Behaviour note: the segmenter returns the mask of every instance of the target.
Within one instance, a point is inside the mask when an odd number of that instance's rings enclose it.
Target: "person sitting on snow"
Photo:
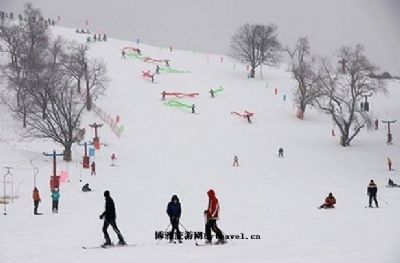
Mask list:
[[[327,209],[331,208],[335,208],[334,205],[336,204],[336,200],[334,196],[333,197],[332,193],[329,193],[328,197],[326,197],[324,204],[322,204],[319,208],[319,209],[323,208]]]
[[[399,185],[395,184],[393,180],[391,179],[389,179],[388,182],[388,187],[400,187]]]
[[[93,190],[90,188],[88,183],[87,183],[83,185],[82,190],[84,192],[88,192]]]

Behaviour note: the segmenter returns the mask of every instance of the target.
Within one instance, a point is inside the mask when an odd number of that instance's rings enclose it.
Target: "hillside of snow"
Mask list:
[[[106,124],[99,131],[100,141],[105,143],[95,157],[97,176],[91,176],[89,169],[81,169],[83,147],[75,145],[72,163],[57,161],[57,172],[69,172],[69,181],[60,186],[61,195],[58,214],[52,214],[49,181],[52,170],[52,160],[41,153],[62,150],[58,145],[46,140],[20,140],[21,128],[9,115],[5,106],[1,105],[0,129],[0,144],[1,184],[7,171],[2,167],[11,166],[15,198],[14,203],[6,206],[7,215],[0,215],[0,263],[28,262],[32,263],[109,262],[259,262],[290,263],[297,262],[318,263],[357,262],[396,263],[400,262],[400,189],[385,188],[389,178],[400,184],[400,133],[399,122],[391,126],[394,145],[386,145],[386,128],[381,122],[379,129],[371,131],[362,130],[347,149],[338,144],[338,130],[333,138],[330,131],[335,128],[329,117],[309,107],[303,121],[296,119],[293,98],[295,84],[284,64],[276,68],[263,67],[263,80],[258,71],[256,80],[247,79],[246,67],[218,55],[167,49],[113,39],[91,44],[90,56],[102,58],[107,63],[110,80],[106,94],[94,102],[105,112],[114,118],[118,115],[125,130],[118,138]],[[215,191],[221,205],[219,227],[228,235],[245,235],[248,239],[235,239],[222,246],[195,247],[194,240],[184,240],[183,244],[170,245],[166,240],[155,240],[155,231],[163,231],[169,222],[165,209],[173,194],[178,194],[182,204],[181,224],[190,231],[204,231],[203,211],[207,208],[208,200],[206,193],[211,187]],[[95,246],[103,243],[102,222],[99,218],[104,209],[103,191],[109,189],[116,205],[117,223],[127,242],[138,246],[121,248],[84,250],[81,246]],[[400,81],[388,81],[388,93],[370,98],[370,109],[379,120],[400,118]],[[190,73],[163,73],[155,76],[155,83],[143,78],[141,71],[155,71],[155,64],[129,58],[121,59],[121,50],[125,47],[140,48],[143,55],[156,59],[170,59],[170,67]],[[161,92],[200,93],[192,98],[176,99],[188,105],[195,104],[196,114],[192,114],[190,109],[167,106],[161,99]],[[365,209],[368,202],[366,188],[371,178],[378,184],[379,209]],[[39,209],[43,216],[34,216],[32,196],[34,172],[33,165],[38,167],[37,184],[42,197]],[[54,27],[53,34],[84,43],[88,35],[75,33],[74,29]],[[83,125],[86,129],[86,140],[90,142],[95,134],[87,124],[104,122],[91,111],[84,116]],[[329,192],[333,193],[337,200],[336,209],[317,210]],[[251,125],[244,119],[230,112],[254,112]],[[80,187],[88,182],[94,191],[84,194]],[[394,171],[387,171],[386,157],[392,158]],[[212,99],[208,92],[223,86],[223,90]],[[110,157],[113,152],[117,155],[117,166],[112,167]],[[234,155],[239,157],[240,167],[232,167]],[[279,147],[284,149],[284,159],[277,156]],[[113,242],[117,241],[115,233],[109,228]],[[261,239],[250,239],[252,235],[259,235]],[[11,184],[6,183],[8,192]]]

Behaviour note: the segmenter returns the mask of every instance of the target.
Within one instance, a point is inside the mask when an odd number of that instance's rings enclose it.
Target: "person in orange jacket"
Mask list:
[[[224,236],[222,232],[218,227],[216,222],[219,218],[219,202],[215,195],[214,189],[210,189],[207,193],[207,194],[209,198],[208,209],[204,211],[204,212],[206,219],[205,231],[206,235],[206,244],[211,244],[212,240],[211,230],[216,233],[216,236],[218,240],[217,244],[222,244],[226,243]]]
[[[329,193],[328,197],[326,197],[324,204],[323,204],[319,207],[320,209],[323,208],[327,209],[331,208],[335,208],[334,205],[336,204],[336,200],[334,196],[333,197],[332,193]]]
[[[41,214],[37,212],[39,204],[39,202],[41,202],[40,194],[39,193],[39,189],[38,191],[37,187],[34,187],[33,193],[32,197],[34,202],[34,215],[38,215]]]

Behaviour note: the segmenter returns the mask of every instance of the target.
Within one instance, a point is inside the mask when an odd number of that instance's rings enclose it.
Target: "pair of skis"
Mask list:
[[[106,246],[102,245],[96,246],[82,246],[82,249],[105,249],[116,248],[129,247],[136,246],[136,244],[128,244],[124,245],[110,245]]]

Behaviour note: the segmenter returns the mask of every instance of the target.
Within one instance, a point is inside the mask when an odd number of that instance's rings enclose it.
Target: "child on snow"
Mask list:
[[[54,190],[53,190],[51,195],[52,199],[52,212],[54,213],[58,213],[58,205],[60,196],[59,191],[59,189],[58,188],[54,188]]]
[[[180,230],[179,229],[179,222],[181,214],[181,205],[177,196],[178,195],[173,195],[170,202],[168,204],[167,209],[166,211],[170,219],[171,224],[172,228],[169,234],[170,241],[172,244],[174,235],[175,229],[176,231],[176,235],[179,242],[180,243],[182,243],[182,239]]]
[[[38,215],[39,213],[37,212],[39,204],[40,201],[41,203],[41,200],[38,188],[36,187],[34,187],[33,193],[32,197],[34,202],[34,215]]]
[[[328,197],[326,197],[325,201],[319,208],[319,209],[324,208],[326,209],[335,208],[334,205],[336,204],[336,200],[334,196],[333,197],[332,193],[329,193]]]

